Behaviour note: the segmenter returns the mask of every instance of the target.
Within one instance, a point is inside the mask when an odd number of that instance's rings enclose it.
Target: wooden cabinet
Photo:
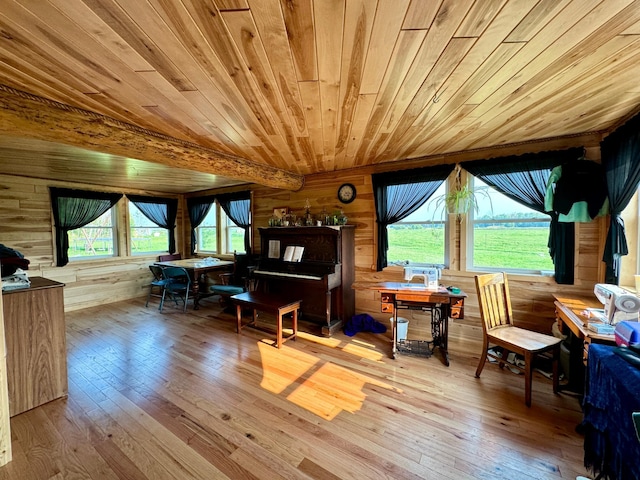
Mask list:
[[[5,334],[7,351],[7,372],[10,416],[13,416],[68,394],[64,307],[63,290],[64,284],[40,277],[32,277],[30,288],[2,292]]]

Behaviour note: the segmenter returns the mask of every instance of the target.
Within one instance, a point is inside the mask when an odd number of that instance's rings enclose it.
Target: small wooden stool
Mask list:
[[[251,308],[253,311],[253,321],[243,326],[255,326],[257,321],[257,311],[259,310],[276,315],[277,321],[277,327],[276,340],[277,348],[281,348],[282,344],[287,340],[292,338],[295,340],[297,333],[298,313],[302,300],[298,299],[293,301],[287,298],[273,294],[253,291],[241,293],[230,297],[231,301],[236,304],[237,320],[237,333],[239,334],[243,327],[242,322],[242,308]],[[282,319],[284,314],[293,312],[293,334],[284,339],[282,334],[283,330]]]

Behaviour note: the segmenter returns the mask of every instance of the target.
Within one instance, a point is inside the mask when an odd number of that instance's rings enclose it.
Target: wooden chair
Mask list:
[[[162,262],[172,261],[177,260],[181,260],[182,258],[180,253],[173,253],[175,254],[171,254],[161,255],[159,257],[159,261]]]
[[[159,309],[161,311],[164,304],[165,298],[168,295],[178,306],[178,300],[183,301],[183,312],[186,312],[187,305],[191,284],[191,280],[187,270],[181,267],[165,267],[163,270],[163,274],[168,281],[165,286],[163,291],[163,295]]]
[[[531,395],[533,360],[536,354],[550,351],[553,355],[553,390],[556,394],[558,390],[558,367],[561,339],[555,337],[514,326],[507,277],[505,273],[497,273],[476,276],[475,280],[484,334],[483,343],[483,351],[476,372],[476,377],[480,377],[481,372],[488,357],[495,359],[501,368],[504,367],[507,353],[503,352],[502,358],[489,352],[492,345],[501,347],[507,351],[522,355],[525,363],[523,367],[516,365],[512,365],[525,373],[525,404],[531,407]]]
[[[234,266],[233,271],[220,274],[220,284],[211,285],[210,290],[213,294],[220,295],[220,300],[223,305],[229,305],[228,301],[231,296],[251,290],[251,272],[255,268],[253,256],[248,254],[238,254],[234,253]]]

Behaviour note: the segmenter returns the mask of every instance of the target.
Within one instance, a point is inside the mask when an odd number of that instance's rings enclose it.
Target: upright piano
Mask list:
[[[355,255],[354,236],[355,226],[351,225],[337,226],[273,227],[259,228],[261,249],[258,265],[253,274],[261,290],[302,298],[301,319],[319,324],[323,335],[330,336],[342,327],[343,323],[355,314],[355,293],[351,287],[355,278]],[[285,261],[284,257],[287,247],[304,247],[300,262]]]

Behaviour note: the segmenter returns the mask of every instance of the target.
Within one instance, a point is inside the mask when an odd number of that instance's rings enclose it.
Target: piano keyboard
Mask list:
[[[284,272],[272,271],[256,270],[252,273],[255,275],[265,275],[285,277],[298,278],[303,279],[318,280],[322,279],[322,276],[316,276],[301,274],[288,273]]]

